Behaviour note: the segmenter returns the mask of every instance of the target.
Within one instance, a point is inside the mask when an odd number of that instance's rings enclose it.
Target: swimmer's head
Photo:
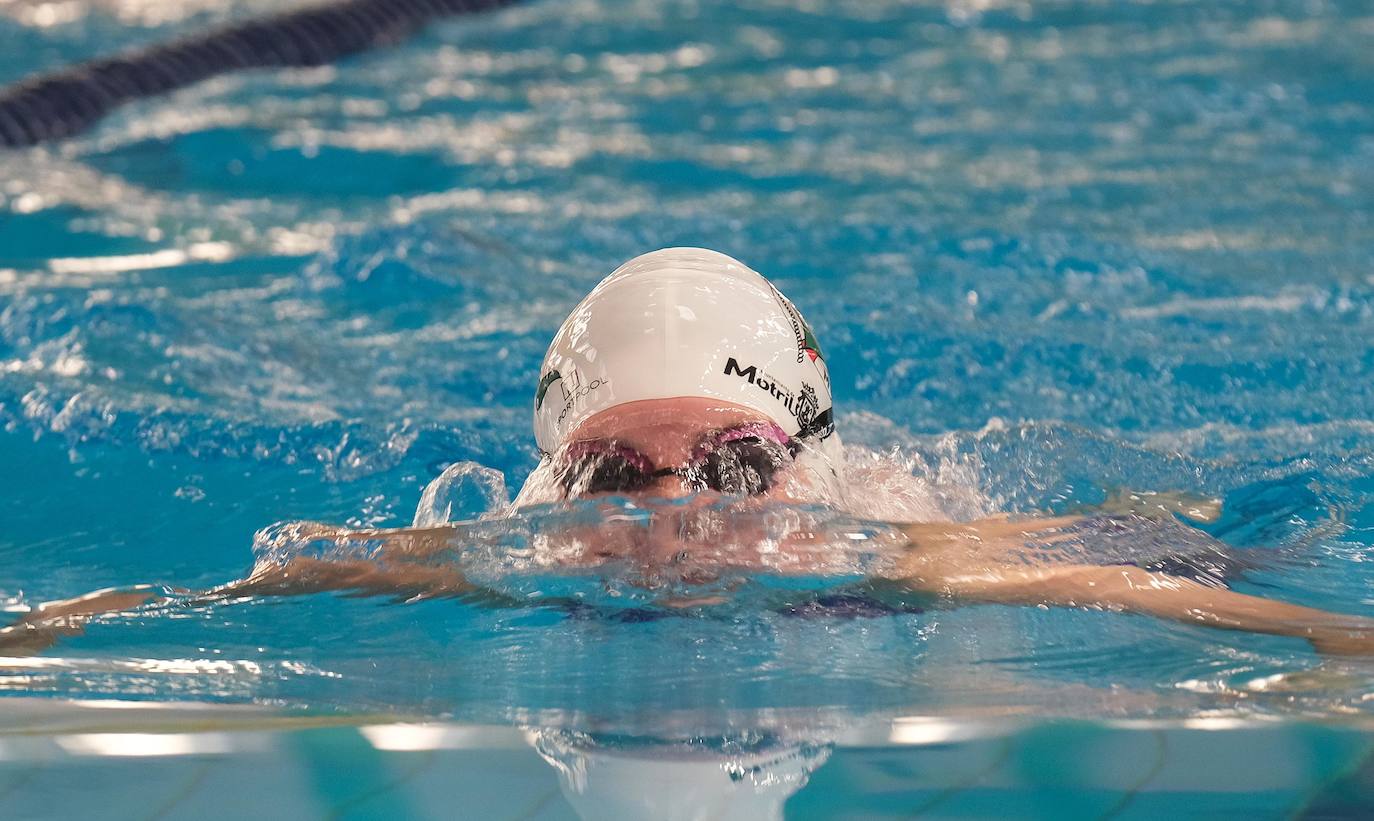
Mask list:
[[[763,277],[730,256],[703,249],[673,247],[643,255],[624,264],[594,288],[561,325],[545,357],[535,398],[535,431],[540,451],[547,457],[527,481],[514,506],[607,494],[677,497],[701,493],[837,504],[842,501],[840,442],[833,429],[829,374],[815,335],[795,307]]]
[[[535,435],[541,453],[555,453],[583,423],[608,410],[638,402],[682,398],[717,400],[724,406],[747,408],[797,441],[815,443],[832,438],[834,428],[829,375],[820,347],[800,312],[764,277],[726,254],[698,248],[669,248],[637,256],[606,277],[572,312],[559,329],[543,361],[535,398]]]

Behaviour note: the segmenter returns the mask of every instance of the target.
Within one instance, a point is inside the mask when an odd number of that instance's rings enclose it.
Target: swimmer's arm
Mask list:
[[[405,599],[463,596],[480,590],[466,580],[453,561],[424,562],[454,548],[454,526],[373,530],[355,530],[314,523],[301,523],[290,535],[291,543],[317,546],[327,559],[298,554],[284,561],[260,560],[248,577],[205,591],[204,598],[229,598],[254,595],[299,595],[330,591],[349,592],[359,595],[385,595]],[[367,558],[343,558],[352,555]]]
[[[1141,613],[1192,624],[1308,639],[1319,652],[1344,655],[1374,655],[1374,620],[1306,607],[1207,586],[1189,579],[1126,565],[1101,566],[1076,564],[1038,565],[1030,561],[1012,563],[1005,560],[1017,553],[1010,543],[1055,529],[1059,525],[1043,528],[1033,520],[1021,523],[998,522],[957,526],[916,525],[905,528],[913,543],[898,572],[910,588],[970,601],[1010,604],[1097,607]],[[983,544],[992,543],[996,549],[984,553]]]
[[[1189,579],[1130,566],[1067,565],[1063,566],[1005,571],[995,576],[952,577],[943,581],[957,596],[989,602],[1101,607],[1145,614],[1218,628],[1308,639],[1322,653],[1345,655],[1374,655],[1374,620],[1301,606],[1204,585]]]
[[[296,557],[283,564],[262,563],[246,578],[213,588],[202,595],[203,599],[219,599],[246,596],[284,596],[336,591],[366,596],[383,595],[406,599],[455,597],[467,595],[478,590],[456,569],[451,567],[356,560],[324,560],[307,557]]]
[[[195,604],[252,596],[285,596],[329,592],[344,592],[362,596],[382,595],[407,600],[469,596],[478,589],[451,567],[356,560],[329,561],[297,556],[284,564],[260,563],[248,577],[203,591],[175,590],[181,602]],[[149,584],[130,588],[106,589],[78,597],[41,604],[0,630],[0,653],[37,653],[51,646],[64,637],[82,634],[86,625],[96,617],[174,601]]]

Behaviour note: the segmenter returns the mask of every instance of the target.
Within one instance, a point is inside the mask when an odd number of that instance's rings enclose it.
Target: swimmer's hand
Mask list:
[[[130,610],[166,599],[149,586],[141,585],[134,588],[105,589],[74,598],[44,603],[25,614],[13,624],[0,629],[0,652],[32,655],[53,646],[61,638],[82,633],[86,624],[98,616]]]
[[[1374,657],[1374,623],[1367,626],[1328,626],[1316,628],[1306,637],[1317,651],[1324,655],[1335,656],[1363,656]]]

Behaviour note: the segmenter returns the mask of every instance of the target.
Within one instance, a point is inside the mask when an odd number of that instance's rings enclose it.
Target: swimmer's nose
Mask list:
[[[656,497],[670,499],[684,498],[696,495],[700,492],[687,477],[675,474],[660,477],[647,488],[647,493]]]
[[[702,516],[711,509],[711,500],[702,498],[689,490],[678,495],[697,497],[680,504],[672,504],[655,508],[646,531],[641,555],[656,568],[675,567],[679,573],[692,558],[700,559],[713,533],[710,516]],[[668,497],[665,490],[657,494],[661,497]]]

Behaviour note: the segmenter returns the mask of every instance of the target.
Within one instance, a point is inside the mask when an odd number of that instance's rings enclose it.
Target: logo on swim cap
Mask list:
[[[793,411],[802,432],[808,432],[819,410],[819,401],[816,389],[809,384],[803,381],[800,393],[796,398]]]
[[[556,370],[551,370],[540,379],[537,389],[536,396],[536,411],[540,410],[550,385],[561,378],[561,374]]]
[[[600,377],[585,381],[580,370],[573,369],[565,379],[558,370],[553,370],[541,380],[540,389],[536,396],[536,413],[538,413],[548,389],[555,381],[559,382],[563,403],[558,419],[560,424],[578,404],[584,402],[592,392],[609,385],[611,379]]]

